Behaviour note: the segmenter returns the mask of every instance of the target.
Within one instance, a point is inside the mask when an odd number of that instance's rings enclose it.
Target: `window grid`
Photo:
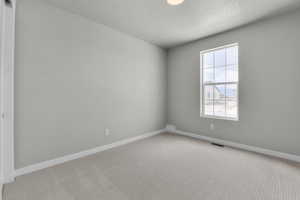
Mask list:
[[[200,54],[201,70],[201,89],[200,93],[201,97],[200,96],[201,101],[200,108],[201,117],[212,118],[231,120],[239,120],[239,109],[238,94],[239,96],[238,89],[239,82],[238,57],[239,54],[238,49],[238,44],[232,44],[201,52]],[[224,101],[224,112],[222,115],[216,113],[216,109],[215,104],[217,102],[215,94],[215,91],[218,85],[223,85],[223,92],[225,95],[224,99],[218,101]],[[216,66],[216,51],[220,51],[224,50],[225,57],[224,59],[225,65],[220,65]],[[204,70],[209,68],[213,68],[213,82],[205,82],[204,75]],[[225,82],[216,82],[216,68],[224,68],[224,72]],[[236,52],[232,55],[236,56],[235,63],[228,63],[228,49],[232,47],[236,47]],[[212,53],[213,60],[212,65],[204,66],[204,55],[209,54],[207,53]],[[208,99],[210,100],[205,99],[206,86],[213,86],[212,95],[213,99]],[[231,103],[234,102],[236,106],[235,116],[232,116],[232,113],[228,114],[228,109],[229,103]],[[234,81],[228,81],[228,73],[229,68],[233,68],[233,77]],[[205,109],[207,105],[207,103],[212,104],[212,114],[207,114]],[[230,96],[228,87],[232,87],[236,88],[235,94],[235,98],[232,97],[232,93]]]
[[[213,53],[213,80],[217,79],[215,77],[215,53]],[[214,103],[215,99],[215,95],[214,86],[213,89],[213,97],[212,101],[213,109],[213,115],[215,112],[215,101]],[[205,114],[205,110],[204,108],[204,112]],[[205,85],[204,86],[205,88]]]
[[[227,85],[226,84],[224,85],[225,89],[225,113],[226,117],[228,117],[227,110]],[[227,48],[225,48],[225,81],[227,81]]]

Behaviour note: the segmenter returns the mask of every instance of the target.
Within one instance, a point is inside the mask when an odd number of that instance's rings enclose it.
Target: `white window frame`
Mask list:
[[[205,118],[215,119],[228,120],[235,121],[239,121],[239,85],[240,81],[239,66],[239,54],[240,56],[239,49],[239,45],[238,43],[234,43],[232,44],[226,45],[215,48],[210,49],[206,50],[200,51],[200,117]],[[207,53],[223,49],[232,47],[236,46],[237,46],[238,50],[237,65],[238,77],[238,81],[234,82],[230,82],[212,83],[204,84],[203,82],[204,78],[204,72],[203,74],[204,69],[203,62],[203,56],[206,52]],[[207,115],[205,114],[204,97],[203,93],[205,85],[223,85],[225,84],[236,84],[237,86],[237,117],[224,117],[212,115]]]

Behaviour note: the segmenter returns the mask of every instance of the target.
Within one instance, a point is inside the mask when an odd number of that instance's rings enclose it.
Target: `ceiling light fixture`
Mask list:
[[[167,0],[168,4],[171,5],[175,5],[173,6],[178,5],[184,2],[184,0]]]

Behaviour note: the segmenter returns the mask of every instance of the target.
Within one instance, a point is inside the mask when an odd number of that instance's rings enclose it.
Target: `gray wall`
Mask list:
[[[166,52],[155,46],[113,30],[105,26],[97,24],[80,17],[42,3],[20,0],[18,3],[16,23],[17,34],[16,40],[15,99],[15,138],[16,168],[74,153],[118,140],[165,128],[166,120]],[[111,129],[111,135],[106,137],[103,132],[106,127]]]
[[[298,11],[284,16],[280,16],[231,31],[171,49],[168,51],[168,123],[176,125],[178,129],[203,135],[284,152],[300,155],[300,134],[299,130],[300,102],[300,55],[299,51],[300,43],[300,11]],[[199,93],[200,89],[199,82],[200,70],[199,51],[212,48],[237,42],[240,44],[240,121],[236,122],[220,120],[216,120],[200,118],[199,114],[200,100]],[[209,130],[210,123],[215,123],[215,128],[214,132]]]

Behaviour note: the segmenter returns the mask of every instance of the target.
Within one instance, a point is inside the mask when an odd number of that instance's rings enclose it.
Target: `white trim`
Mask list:
[[[92,149],[69,155],[51,160],[32,165],[22,168],[16,170],[15,173],[15,177],[31,173],[40,170],[57,165],[70,161],[84,157],[91,155],[110,149],[117,147],[134,142],[140,140],[160,134],[166,131],[164,129],[153,132],[147,133],[145,133],[145,134],[130,138],[126,139],[102,146],[97,147]]]
[[[214,119],[221,120],[230,121],[237,122],[240,120],[238,118],[226,117],[222,117],[210,115],[201,115],[201,117],[208,119]]]
[[[231,47],[236,46],[240,45],[238,44],[240,43],[233,43],[231,44],[225,45],[214,48],[208,49],[209,50],[204,50],[200,51],[200,54],[202,54],[218,50]]]
[[[1,120],[0,139],[0,146],[1,150],[0,161],[0,174],[3,183],[7,183],[13,181],[14,165],[14,99],[14,68],[15,34],[15,18],[16,2],[15,0],[11,0],[12,6],[6,6],[3,0],[1,0],[0,9],[1,17],[0,26],[1,24],[0,31],[1,36],[0,40],[1,46],[0,53],[1,87],[1,99],[0,116]]]
[[[275,157],[292,161],[300,163],[300,156],[292,154],[284,153],[267,149],[262,148],[248,145],[238,143],[224,140],[219,139],[201,135],[193,133],[181,131],[182,130],[176,130],[172,132],[180,135],[187,136],[193,138],[202,140],[214,143],[217,143],[222,145],[231,147],[239,149],[257,153],[262,154],[269,156]]]

